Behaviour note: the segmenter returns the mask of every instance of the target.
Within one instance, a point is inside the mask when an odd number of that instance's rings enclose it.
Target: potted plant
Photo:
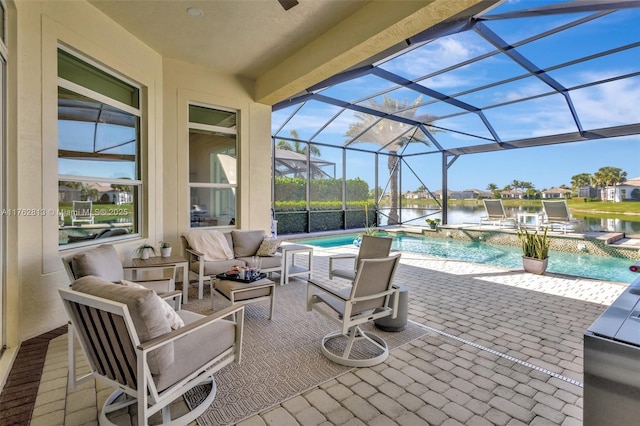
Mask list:
[[[526,272],[528,272],[540,275],[544,273],[548,264],[548,255],[550,242],[547,236],[548,227],[544,231],[541,235],[536,231],[533,233],[529,233],[525,228],[521,228],[518,232],[518,236],[521,243],[523,254],[523,267]]]
[[[171,255],[172,248],[171,244],[165,241],[161,241],[160,244],[161,257],[170,257]]]
[[[137,248],[134,253],[134,257],[136,256],[144,260],[149,258],[151,254],[156,254],[156,250],[154,246],[150,245],[151,244],[144,243]]]
[[[430,218],[428,218],[425,220],[431,229],[436,229],[441,220],[440,218],[436,218],[432,219]]]

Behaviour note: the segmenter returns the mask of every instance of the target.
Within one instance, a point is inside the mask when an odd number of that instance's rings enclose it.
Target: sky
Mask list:
[[[567,89],[582,126],[586,130],[640,123],[640,75],[640,50],[639,46],[581,62],[584,57],[640,42],[640,7],[612,13],[519,46],[520,41],[587,16],[591,13],[487,21],[483,24],[511,45],[538,68],[545,69],[550,77]],[[475,32],[469,31],[438,39],[380,64],[380,68],[447,95],[462,94],[456,98],[481,109],[503,142],[578,131],[566,99],[534,75],[464,95],[468,90],[526,74],[526,70],[503,54],[490,55],[496,49]],[[530,182],[539,190],[571,184],[571,176],[582,173],[592,174],[602,167],[617,167],[626,172],[628,178],[640,177],[640,135],[460,156],[448,169],[448,188],[454,190],[485,189],[490,182],[502,187],[516,180]],[[302,139],[339,147],[349,138],[345,136],[350,124],[358,121],[353,112],[316,101],[308,101],[293,117],[288,118],[299,105],[274,112],[272,129],[278,136],[289,137],[293,129]],[[433,135],[445,149],[485,144],[492,135],[477,114],[450,115],[464,111],[443,101],[417,108],[415,116],[426,114],[436,118],[432,124],[461,132],[438,132]],[[442,155],[434,154],[407,159],[409,166],[403,170],[403,191],[414,190],[423,183],[432,191],[440,188]],[[389,89],[394,84],[373,75],[366,75],[329,88],[319,93],[353,103]],[[358,176],[373,183],[374,169],[354,153],[347,161],[347,177]],[[490,13],[495,14],[558,3],[550,0],[506,1]],[[412,104],[421,94],[403,88],[387,92],[386,96]],[[336,162],[339,171],[343,163],[340,150],[321,145],[321,159]],[[485,54],[482,60],[426,78],[429,74]],[[420,144],[409,144],[406,154],[426,149]],[[357,142],[354,147],[379,149],[378,145]],[[529,96],[539,96],[532,99],[517,101]],[[361,101],[362,106],[372,106],[366,101]],[[589,83],[605,80],[595,85]]]

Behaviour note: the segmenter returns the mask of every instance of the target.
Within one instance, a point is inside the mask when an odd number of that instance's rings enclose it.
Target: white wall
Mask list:
[[[17,50],[10,53],[10,61],[15,61],[17,72],[16,140],[9,141],[9,148],[16,150],[17,171],[15,180],[9,181],[9,190],[16,192],[15,203],[11,208],[57,209],[57,45],[62,43],[124,74],[144,87],[146,125],[143,129],[146,156],[149,160],[144,166],[145,181],[148,185],[147,198],[151,208],[145,231],[154,238],[161,233],[162,209],[154,207],[162,205],[161,177],[162,133],[162,62],[160,56],[85,2],[17,2]],[[57,289],[68,285],[68,279],[62,267],[60,256],[67,253],[58,251],[57,215],[17,217],[17,241],[9,241],[9,250],[17,252],[18,275],[8,281],[8,289],[19,293],[20,306],[8,306],[8,315],[18,319],[19,337],[22,341],[65,324],[66,320],[58,294]],[[118,244],[118,249],[125,257],[140,241]]]
[[[16,98],[10,114],[18,118],[8,126],[17,136],[9,141],[9,154],[15,157],[14,179],[9,179],[9,208],[57,209],[57,45],[62,43],[123,74],[143,87],[143,107],[142,146],[144,194],[147,215],[142,229],[143,239],[155,244],[161,240],[179,243],[179,235],[189,227],[187,108],[188,100],[239,110],[239,204],[238,227],[270,230],[271,173],[270,168],[270,107],[253,102],[249,94],[253,83],[214,73],[193,65],[163,58],[86,2],[53,2],[23,1],[17,3],[15,23],[17,44],[10,55],[17,76],[15,88]],[[19,217],[9,221],[16,227],[8,232],[17,237],[8,243],[8,250],[15,261],[14,274],[8,274],[8,301],[15,300],[7,309],[11,346],[65,324],[66,318],[56,289],[69,284],[60,259],[74,250],[58,251],[57,215],[39,217]],[[122,257],[129,257],[142,239],[115,244]],[[4,359],[0,366],[0,378],[8,371]]]
[[[251,82],[239,80],[232,76],[221,75],[199,66],[165,58],[163,71],[164,79],[164,150],[163,189],[165,207],[164,230],[176,247],[180,247],[180,235],[189,229],[190,220],[188,179],[189,175],[188,116],[188,102],[202,103],[215,107],[234,109],[238,111],[238,130],[239,156],[238,179],[239,187],[237,192],[238,208],[236,223],[239,228],[270,230],[271,184],[271,146],[270,141],[271,107],[253,102],[250,95],[252,89]]]

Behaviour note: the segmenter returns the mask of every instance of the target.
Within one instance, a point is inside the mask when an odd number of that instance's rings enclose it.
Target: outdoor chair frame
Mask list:
[[[507,217],[504,208],[503,204],[501,199],[484,199],[483,202],[486,214],[486,216],[481,217],[479,225],[481,226],[487,222],[499,226],[501,229],[504,225],[509,224],[515,228],[517,224],[516,218],[511,217]]]
[[[333,255],[329,256],[329,279],[333,279],[335,276],[353,281],[356,275],[358,266],[361,260],[367,259],[371,259],[388,257],[390,252],[393,240],[391,237],[387,237],[364,235],[363,234],[358,254],[353,254],[349,253]],[[353,260],[353,265],[349,268],[341,268],[334,266],[336,261],[349,260]]]
[[[182,291],[175,291],[175,283],[174,278],[168,278],[164,279],[140,280],[131,280],[134,282],[155,291],[158,295],[173,307],[175,311],[179,311],[182,304]],[[75,343],[75,331],[73,326],[70,322],[68,325],[68,388],[70,392],[75,391],[77,385],[91,377],[78,378],[77,367],[77,355]],[[123,272],[128,271],[135,273],[139,271],[167,270],[171,272],[171,277],[175,277],[175,265],[171,265],[144,267],[129,267],[122,265]],[[73,257],[79,253],[75,253],[62,258],[62,262],[69,278],[71,283],[80,277],[75,274],[73,267]]]
[[[75,226],[76,223],[81,223],[94,224],[94,216],[92,210],[92,201],[79,201],[75,200],[72,202],[71,221],[72,226]]]
[[[244,306],[230,307],[197,320],[178,329],[143,343],[139,339],[128,306],[111,300],[68,289],[58,289],[70,322],[78,332],[78,337],[92,372],[80,380],[95,379],[117,388],[106,400],[100,412],[99,424],[114,424],[108,419],[108,414],[137,403],[138,426],[147,425],[149,417],[158,412],[162,412],[163,424],[186,425],[202,414],[214,400],[217,390],[213,374],[225,366],[235,361],[239,363],[241,359]],[[164,389],[159,389],[149,367],[148,360],[150,352],[168,345],[178,344],[179,340],[206,327],[211,327],[217,322],[235,314],[235,343],[212,359],[194,367],[192,373],[179,377]],[[211,389],[202,403],[177,419],[171,419],[169,404],[196,386],[211,383]]]
[[[342,365],[354,367],[369,367],[381,363],[388,357],[389,351],[387,344],[382,338],[371,333],[363,331],[360,326],[365,323],[389,316],[395,320],[398,311],[399,287],[393,285],[393,280],[400,258],[400,254],[384,258],[361,260],[356,277],[350,288],[341,290],[337,289],[329,283],[323,283],[317,280],[309,280],[307,287],[307,311],[314,310],[340,325],[340,330],[330,333],[323,337],[321,347],[323,354],[332,361]],[[366,341],[380,353],[366,358],[357,358],[352,356],[353,345],[358,341]],[[328,349],[327,345],[331,340],[345,336],[347,341],[341,354],[337,354]]]
[[[544,213],[544,219],[543,226],[549,226],[552,230],[554,226],[560,227],[565,235],[566,235],[568,229],[573,229],[577,225],[582,223],[582,221],[572,218],[567,205],[566,200],[556,200],[552,201],[548,200],[542,200],[542,204]]]

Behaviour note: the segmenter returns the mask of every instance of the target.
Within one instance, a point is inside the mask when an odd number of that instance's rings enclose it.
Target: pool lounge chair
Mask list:
[[[515,218],[511,217],[507,217],[501,200],[499,199],[485,199],[483,201],[486,213],[486,216],[480,217],[480,226],[486,223],[499,226],[501,228],[505,225],[509,225],[512,227],[516,227],[517,223]]]
[[[81,223],[94,224],[94,216],[92,210],[92,201],[75,201],[75,199],[72,203],[71,221],[73,227],[77,223]]]
[[[570,214],[565,200],[557,201],[549,201],[543,200],[542,202],[544,213],[544,217],[543,226],[549,226],[552,230],[554,226],[562,228],[564,234],[566,234],[568,229],[574,230],[576,225],[581,224],[582,221],[572,218]]]

